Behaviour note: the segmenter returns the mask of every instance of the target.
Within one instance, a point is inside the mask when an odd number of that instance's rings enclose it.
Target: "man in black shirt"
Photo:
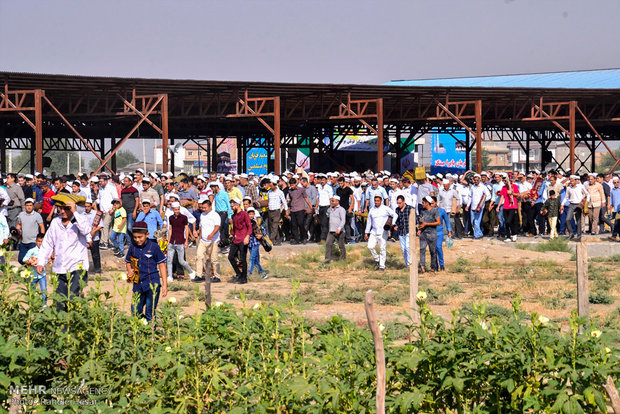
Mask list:
[[[345,230],[345,240],[348,244],[352,240],[353,230],[351,226],[353,214],[354,199],[353,195],[353,191],[350,186],[350,182],[347,182],[343,176],[338,179],[338,186],[336,189],[336,193],[340,198],[340,206],[344,208],[346,213]]]

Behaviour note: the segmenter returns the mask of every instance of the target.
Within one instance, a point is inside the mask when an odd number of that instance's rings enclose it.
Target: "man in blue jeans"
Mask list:
[[[470,203],[466,208],[466,210],[471,212],[471,220],[473,227],[475,239],[480,239],[483,235],[481,228],[482,217],[484,212],[485,201],[490,198],[490,193],[487,187],[481,183],[481,176],[478,174],[474,174],[474,183],[471,187],[470,192]]]
[[[37,212],[34,211],[34,200],[31,198],[27,198],[24,202],[24,206],[25,210],[19,213],[17,217],[17,224],[16,228],[22,232],[22,239],[19,248],[18,263],[23,264],[23,258],[29,250],[36,246],[36,240],[37,234],[46,232],[41,215]]]
[[[397,195],[397,207],[395,211],[397,215],[395,223],[394,232],[397,230],[401,249],[406,266],[411,266],[410,247],[409,225],[410,213],[413,208],[405,203],[405,199],[403,195]]]

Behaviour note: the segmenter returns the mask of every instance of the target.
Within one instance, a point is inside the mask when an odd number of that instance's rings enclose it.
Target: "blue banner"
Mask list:
[[[465,171],[466,167],[465,146],[466,148],[466,132],[456,132],[451,134],[445,133],[431,133],[431,174],[442,173],[461,173]]]
[[[268,174],[268,159],[267,150],[263,148],[255,148],[250,150],[246,153],[246,157],[247,173],[254,173],[255,175]]]

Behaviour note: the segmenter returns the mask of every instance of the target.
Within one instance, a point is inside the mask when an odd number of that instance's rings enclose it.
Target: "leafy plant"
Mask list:
[[[610,295],[607,291],[601,290],[596,290],[589,294],[589,303],[594,304],[610,304],[614,303],[614,297]]]
[[[297,281],[285,307],[246,304],[246,296],[256,295],[251,289],[237,292],[244,305],[239,308],[217,302],[207,311],[183,316],[179,302],[161,299],[154,325],[128,313],[131,297],[127,283],[114,279],[116,298],[101,289],[100,281],[85,296],[68,299],[69,312],[57,311],[55,306],[44,307],[39,292],[31,288],[28,276],[22,277],[19,270],[9,265],[0,265],[5,276],[0,280],[0,399],[8,412],[7,400],[12,397],[11,387],[20,385],[69,390],[64,392],[46,392],[45,398],[57,400],[53,410],[77,411],[71,401],[78,399],[94,402],[93,412],[256,412],[283,413],[334,412],[369,413],[375,410],[376,374],[372,334],[338,315],[324,321],[309,322],[297,309],[306,294]],[[594,412],[606,410],[602,385],[608,374],[617,379],[620,372],[619,354],[607,349],[609,332],[572,315],[568,333],[538,314],[525,315],[516,299],[511,310],[478,302],[454,314],[449,322],[432,312],[424,299],[419,299],[420,322],[386,323],[387,412],[454,412],[471,413],[524,412]],[[23,394],[22,412],[48,412],[50,408]],[[366,288],[348,289],[341,284],[334,292],[359,296]],[[53,289],[58,282],[50,274],[50,284]],[[124,306],[119,310],[114,299],[120,299]],[[62,299],[51,293],[50,302]]]

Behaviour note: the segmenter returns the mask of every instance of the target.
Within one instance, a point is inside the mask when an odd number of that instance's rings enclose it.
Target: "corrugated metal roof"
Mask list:
[[[385,83],[383,85],[402,86],[456,87],[475,87],[546,88],[591,89],[620,89],[620,69],[606,69],[602,70],[592,70],[565,72],[490,76],[454,78],[411,80],[396,80]]]

